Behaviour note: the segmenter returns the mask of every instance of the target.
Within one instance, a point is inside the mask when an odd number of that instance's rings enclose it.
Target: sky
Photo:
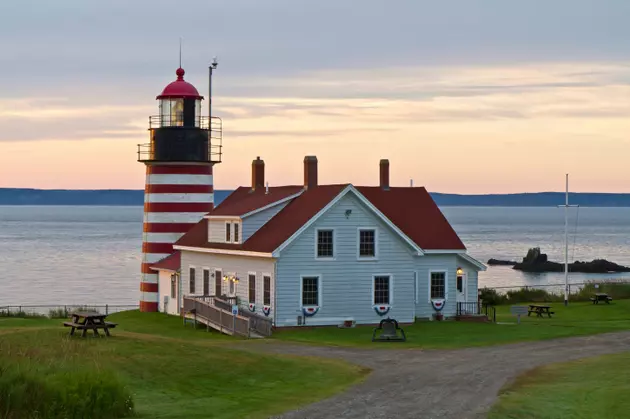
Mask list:
[[[564,190],[565,173],[569,173],[572,192],[630,192],[630,3],[626,0],[439,0],[356,1],[246,0],[109,0],[103,3],[78,0],[0,2],[0,187],[26,187],[52,189],[141,189],[144,185],[144,166],[137,162],[137,144],[148,142],[148,117],[157,113],[156,95],[175,78],[181,36],[186,77],[205,96],[208,90],[207,66],[215,54],[220,62],[213,78],[213,114],[223,118],[223,162],[214,169],[215,189],[229,189],[250,183],[251,160],[259,156],[266,162],[266,179],[272,185],[301,183],[304,155],[318,156],[320,183],[378,184],[378,160],[389,158],[392,186],[422,185],[435,192],[480,194]]]

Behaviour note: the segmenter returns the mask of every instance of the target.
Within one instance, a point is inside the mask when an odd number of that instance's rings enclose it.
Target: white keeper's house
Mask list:
[[[478,272],[485,269],[484,265],[467,254],[466,248],[424,187],[390,187],[389,182],[389,161],[380,161],[380,186],[368,187],[345,184],[319,185],[317,178],[317,157],[307,156],[304,160],[304,185],[265,187],[265,163],[258,157],[252,164],[252,185],[238,188],[174,244],[174,253],[151,267],[159,273],[159,310],[179,315],[184,297],[194,295],[238,297],[241,307],[272,319],[274,326],[319,325],[338,325],[348,320],[359,324],[377,324],[382,318],[391,317],[402,323],[412,322],[417,318],[430,318],[438,311],[446,317],[455,316],[457,302],[477,303]]]

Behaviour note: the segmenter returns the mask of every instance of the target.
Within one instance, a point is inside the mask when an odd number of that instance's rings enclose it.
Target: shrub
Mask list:
[[[511,290],[506,293],[507,300],[511,303],[536,302],[551,302],[564,300],[562,296],[549,292],[543,289],[529,288],[525,287],[518,290]]]
[[[496,289],[494,289],[485,287],[479,290],[479,297],[484,304],[494,305],[498,305],[506,302],[506,296],[499,294]]]
[[[29,418],[46,419],[76,419],[83,418],[104,419],[128,417],[133,414],[133,402],[130,394],[113,373],[108,371],[91,369],[84,370],[74,369],[65,370],[54,366],[25,361],[0,360],[0,416],[7,419]]]

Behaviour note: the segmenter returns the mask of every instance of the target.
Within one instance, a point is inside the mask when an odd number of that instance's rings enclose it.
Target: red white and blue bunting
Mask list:
[[[375,306],[373,307],[375,311],[378,315],[383,316],[389,312],[390,310],[390,306],[386,305],[382,305],[384,306]]]
[[[269,316],[271,310],[271,306],[269,305],[264,305],[262,309],[262,311],[265,316]]]
[[[256,307],[255,303],[249,303],[248,307],[251,312],[255,312],[256,311]]]
[[[431,302],[434,309],[439,312],[440,311],[444,308],[445,304],[445,299],[431,299]]]
[[[310,306],[308,307],[303,307],[302,311],[305,316],[309,317],[313,316],[318,312],[319,308],[318,306]]]

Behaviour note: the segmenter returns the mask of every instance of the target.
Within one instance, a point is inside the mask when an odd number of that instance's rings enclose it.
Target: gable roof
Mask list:
[[[421,249],[466,251],[465,246],[424,187],[393,187],[387,190],[377,187],[353,187],[347,184],[338,185],[321,185],[307,190],[293,198],[287,205],[242,244],[220,243],[209,243],[207,220],[202,220],[176,242],[175,246],[261,253],[269,256],[291,238],[297,236],[306,224],[347,188],[353,191],[373,209],[382,214],[405,239],[414,243]],[[262,206],[269,204],[269,195],[274,195],[276,200],[285,199],[296,193],[294,188],[303,188],[290,186],[277,188],[279,192],[275,194],[271,190],[268,195],[250,192],[250,188],[240,188],[231,195],[232,199],[224,208],[225,212],[239,209],[243,213],[250,212],[255,204]],[[238,197],[247,201],[247,204],[238,204]],[[219,215],[215,210],[208,215]],[[223,202],[217,209],[223,207]]]
[[[181,262],[181,254],[179,251],[175,251],[175,252],[168,256],[156,262],[151,265],[151,269],[156,270],[160,270],[176,272],[180,270]]]
[[[305,191],[290,202],[242,244],[208,242],[207,218],[201,221],[179,239],[175,244],[176,246],[245,251],[250,252],[271,253],[289,238],[339,194],[347,185],[322,185]],[[209,215],[215,215],[213,210]]]
[[[215,208],[206,216],[242,216],[252,212],[274,204],[284,200],[303,191],[303,186],[280,186],[278,187],[272,187],[268,188],[268,192],[263,188],[259,188],[253,191],[250,187],[239,187],[229,195]]]
[[[377,187],[359,187],[355,188],[406,235],[422,249],[441,250],[466,250],[465,246],[430,195],[424,187],[393,187],[388,190]]]

